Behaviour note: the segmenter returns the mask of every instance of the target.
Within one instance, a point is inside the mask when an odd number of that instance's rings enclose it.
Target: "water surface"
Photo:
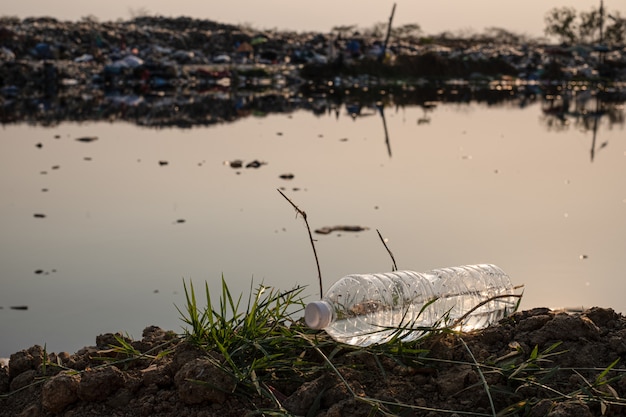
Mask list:
[[[603,306],[626,312],[624,273],[626,241],[626,145],[622,107],[612,121],[606,116],[598,118],[594,137],[592,117],[569,117],[564,121],[544,113],[545,103],[473,104],[441,103],[431,110],[416,106],[385,108],[383,120],[376,108],[364,108],[361,117],[351,118],[344,107],[318,115],[302,110],[262,117],[250,116],[234,123],[186,129],[144,128],[125,123],[63,123],[49,128],[24,124],[4,125],[0,134],[0,328],[0,357],[34,344],[46,344],[49,351],[74,350],[93,343],[99,333],[121,331],[140,338],[142,328],[152,324],[180,332],[182,323],[174,305],[184,306],[183,278],[201,287],[205,280],[216,295],[223,275],[234,295],[262,283],[284,290],[303,284],[309,300],[319,297],[316,266],[304,223],[278,191],[278,187],[307,213],[311,228],[356,224],[370,229],[360,232],[335,232],[315,237],[325,288],[347,273],[390,271],[392,263],[375,230],[383,234],[401,269],[427,270],[439,267],[488,262],[504,268],[516,284],[526,284],[522,308]],[[224,161],[243,160],[243,168],[235,169]],[[257,168],[244,168],[254,160],[265,163]],[[83,137],[98,137],[92,143],[75,140]],[[12,310],[10,306],[27,306],[28,310]]]

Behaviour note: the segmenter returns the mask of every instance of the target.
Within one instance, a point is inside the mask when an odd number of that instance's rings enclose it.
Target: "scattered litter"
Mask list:
[[[165,166],[169,164],[168,161],[161,160],[160,162],[159,160],[159,165],[161,166]]]
[[[229,166],[234,169],[237,169],[242,168],[243,164],[243,161],[238,159],[230,161],[225,161],[224,164],[225,165]]]
[[[293,174],[289,173],[287,174],[283,174],[278,177],[285,180],[292,180],[295,176]]]
[[[46,216],[45,214],[37,213],[35,213],[34,216],[36,218],[45,218]]]
[[[262,162],[258,160],[253,160],[255,161],[252,161],[247,164],[246,163],[246,168],[259,168],[263,165],[264,165],[268,164],[266,162]]]
[[[344,226],[324,227],[315,230],[315,233],[322,234],[329,234],[335,231],[354,232],[359,232],[369,230],[369,228],[368,227],[358,226],[352,226],[342,225]]]
[[[84,143],[88,143],[93,142],[99,139],[98,138],[98,137],[93,136],[91,137],[81,137],[76,139],[76,141],[82,142]]]

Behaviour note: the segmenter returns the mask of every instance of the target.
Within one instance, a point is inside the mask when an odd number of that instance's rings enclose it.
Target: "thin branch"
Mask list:
[[[397,271],[397,267],[395,259],[393,254],[388,247],[384,239],[378,229],[376,229],[376,230],[381,241],[385,248],[389,254],[392,260],[393,265],[392,267],[392,271]]]
[[[320,293],[320,298],[322,298],[324,294],[323,293],[323,286],[320,266],[316,249],[313,237],[308,222],[306,213],[302,210],[295,204],[293,203],[291,199],[284,194],[280,189],[276,190],[293,206],[297,213],[301,215],[304,220],[308,233],[310,241],[314,255],[317,268],[318,272],[318,276]]]

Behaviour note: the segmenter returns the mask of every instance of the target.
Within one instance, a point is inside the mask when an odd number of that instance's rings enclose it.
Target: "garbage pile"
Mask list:
[[[386,85],[421,86],[432,83],[438,92],[444,79],[479,80],[487,90],[496,81],[504,78],[535,86],[538,81],[581,79],[591,82],[611,80],[615,94],[622,98],[626,93],[626,51],[624,47],[600,51],[586,46],[566,47],[460,42],[422,43],[418,40],[392,39],[386,49],[379,38],[358,34],[331,34],[264,31],[185,17],[171,18],[145,16],[126,21],[102,22],[87,18],[77,22],[61,21],[47,17],[21,19],[10,17],[0,17],[0,102],[3,123],[35,118],[40,123],[53,123],[57,120],[89,118],[133,118],[139,123],[151,125],[192,125],[231,120],[250,110],[250,103],[263,103],[265,110],[276,111],[298,105],[308,106],[320,96],[341,95],[348,90]]]

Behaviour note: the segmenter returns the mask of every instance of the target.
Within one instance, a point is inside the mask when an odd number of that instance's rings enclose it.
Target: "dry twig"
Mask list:
[[[293,206],[297,213],[297,214],[301,215],[304,220],[308,233],[310,241],[313,251],[318,272],[318,276],[320,292],[320,298],[322,298],[324,294],[323,293],[323,289],[321,271],[317,254],[314,242],[315,242],[312,235],[311,230],[309,226],[306,213],[302,210],[295,204],[293,203],[291,199],[286,196],[280,189],[276,190]]]

